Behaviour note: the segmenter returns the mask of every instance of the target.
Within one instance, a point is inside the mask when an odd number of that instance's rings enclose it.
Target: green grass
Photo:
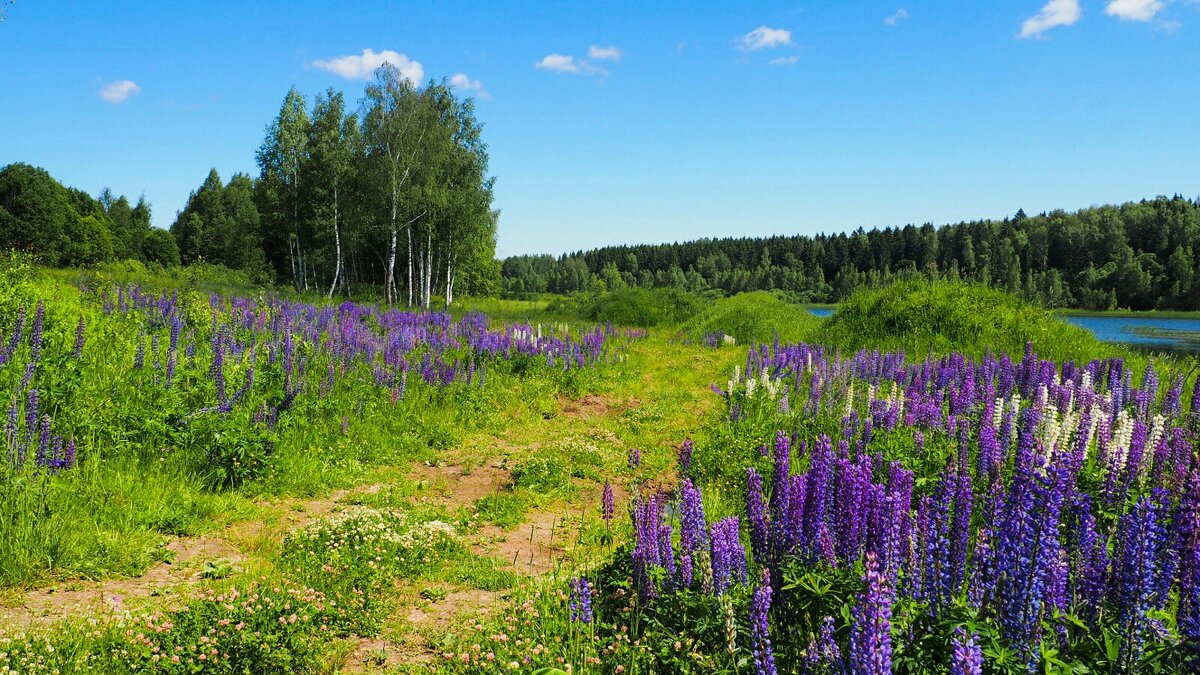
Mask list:
[[[914,357],[958,351],[973,356],[981,356],[987,351],[1019,356],[1028,342],[1044,358],[1084,362],[1100,356],[1127,353],[1123,348],[1101,343],[1086,330],[1069,324],[1052,313],[1029,304],[1009,294],[982,286],[950,282],[905,281],[880,289],[859,290],[842,302],[814,337],[814,341],[848,352],[864,349],[903,350]]]
[[[683,324],[683,329],[696,340],[708,333],[718,332],[733,336],[739,343],[770,342],[777,336],[784,342],[811,341],[823,320],[814,316],[802,305],[786,302],[768,291],[757,291],[719,299],[708,305],[704,311]]]
[[[209,310],[205,283],[253,291],[234,279],[186,280],[158,271],[48,272],[0,266],[0,328],[10,327],[18,307],[47,301],[48,366],[36,377],[55,425],[80,442],[80,467],[30,488],[0,492],[0,586],[21,589],[63,579],[135,576],[169,556],[163,545],[173,536],[219,533],[251,519],[272,525],[248,554],[254,574],[212,561],[200,595],[164,600],[147,611],[170,617],[184,603],[191,614],[175,642],[188,648],[229,614],[206,594],[279,585],[338,599],[347,612],[320,615],[335,628],[330,632],[262,624],[273,645],[269,656],[245,644],[241,664],[256,658],[284,670],[329,671],[346,658],[346,635],[404,629],[404,603],[444,600],[447,588],[510,593],[542,614],[523,634],[581,659],[592,637],[569,619],[563,590],[567,574],[618,560],[630,523],[620,511],[611,528],[598,517],[599,490],[609,480],[625,495],[676,483],[676,448],[685,437],[697,438],[697,463],[707,466],[705,504],[710,519],[740,513],[746,464],[759,461],[757,448],[774,428],[728,425],[721,400],[708,389],[744,361],[748,342],[818,342],[847,353],[860,349],[904,349],[914,357],[957,350],[978,356],[989,349],[1019,355],[1029,340],[1042,357],[1080,360],[1124,354],[1140,369],[1147,359],[1094,339],[1049,313],[993,290],[947,283],[906,283],[853,295],[827,321],[768,292],[712,300],[642,289],[555,301],[465,299],[453,312],[483,311],[494,321],[587,324],[602,322],[653,327],[611,363],[595,370],[564,373],[530,366],[527,371],[493,369],[485,387],[462,390],[413,389],[398,405],[362,378],[303,399],[271,440],[263,470],[234,483],[215,481],[205,461],[207,448],[220,444],[255,450],[264,439],[243,434],[256,398],[240,416],[179,426],[171,417],[213,399],[205,367]],[[181,368],[182,394],[156,394],[151,373],[130,371],[136,339],[75,286],[82,279],[94,286],[120,278],[180,290],[197,332],[197,365]],[[489,522],[513,533],[536,512],[564,514],[568,523],[553,541],[564,550],[551,577],[524,582],[502,561],[480,554],[466,540]],[[38,644],[0,648],[67,671],[89,658],[103,672],[128,672],[152,663],[117,625],[92,629],[77,619],[52,632],[53,653]],[[337,489],[368,485],[379,489],[344,496],[335,507],[333,531],[302,541],[279,515]],[[493,491],[464,504],[455,502],[453,483],[435,491],[413,472],[431,465],[503,473]],[[455,524],[460,537],[401,551],[390,539],[370,539],[371,523],[353,523],[345,515],[366,510],[397,533],[433,520]],[[711,349],[677,337],[680,328],[694,337],[718,331],[738,338],[735,348]],[[89,330],[83,361],[66,359],[80,314]],[[0,369],[0,390],[11,391],[22,373]],[[837,420],[823,420],[800,431],[836,433]],[[899,459],[912,440],[897,434],[889,446]],[[447,636],[449,648],[479,637],[466,632]],[[629,449],[642,449],[641,466],[627,466]],[[367,545],[330,546],[333,539]],[[773,407],[762,419],[775,423]],[[231,383],[243,373],[231,367]]]

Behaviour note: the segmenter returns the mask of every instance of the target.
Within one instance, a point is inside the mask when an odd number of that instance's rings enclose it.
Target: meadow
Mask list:
[[[409,312],[368,303],[328,302],[213,280],[118,270],[48,271],[14,256],[0,261],[0,402],[6,406],[0,539],[0,672],[77,672],[1002,673],[1193,672],[1200,667],[1200,468],[1193,453],[1200,420],[1196,359],[1136,352],[1111,345],[1003,292],[957,283],[910,281],[854,293],[825,320],[768,291],[717,299],[639,289],[546,301],[463,300],[450,312]]]

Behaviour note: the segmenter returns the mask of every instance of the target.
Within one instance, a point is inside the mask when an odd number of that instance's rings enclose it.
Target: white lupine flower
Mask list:
[[[1005,405],[1004,398],[996,397],[993,411],[992,428],[999,430],[1002,421]]]
[[[852,381],[847,390],[847,394],[845,406],[845,411],[843,417],[849,417],[853,410],[855,394],[854,384]]]
[[[1133,430],[1133,422],[1126,410],[1120,410],[1114,424],[1113,436],[1110,448],[1110,472],[1119,473],[1124,469],[1131,443]]]

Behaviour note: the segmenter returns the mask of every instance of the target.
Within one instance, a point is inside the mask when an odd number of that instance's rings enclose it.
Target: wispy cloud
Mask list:
[[[535,68],[550,71],[581,75],[593,75],[602,76],[607,74],[606,70],[592,63],[586,59],[578,58],[573,56],[556,53],[551,53],[533,65]]]
[[[484,87],[483,83],[479,79],[472,80],[469,76],[464,73],[455,73],[450,80],[451,86],[462,91],[475,92],[476,97],[489,101],[491,97]]]
[[[768,62],[772,65],[795,65],[799,60],[799,56],[795,55],[790,56],[773,58]]]
[[[888,26],[894,27],[898,25],[900,21],[908,18],[909,14],[907,10],[903,8],[899,8],[895,13],[889,16],[884,19],[884,24]]]
[[[390,63],[398,69],[402,76],[415,83],[424,79],[424,69],[421,63],[393,50],[385,50],[378,52],[368,48],[358,55],[349,55],[312,61],[310,65],[316,68],[327,71],[348,79],[366,80],[371,78],[375,70],[385,63]]]
[[[792,44],[791,31],[786,29],[772,28],[765,26],[761,26],[735,39],[739,49],[745,51],[756,51],[768,48],[773,48]]]
[[[1069,26],[1079,21],[1082,15],[1079,0],[1051,0],[1040,9],[1039,13],[1023,22],[1020,34],[1020,38],[1040,37],[1045,31],[1060,26]]]
[[[599,60],[618,61],[622,58],[623,54],[622,50],[615,46],[602,47],[597,45],[590,45],[588,55],[590,59]]]
[[[105,101],[111,104],[120,104],[140,92],[140,86],[128,79],[110,82],[102,86],[99,92],[100,97]]]
[[[1165,4],[1162,0],[1110,0],[1105,9],[1105,13],[1125,21],[1135,21],[1144,22],[1152,20],[1158,12],[1164,8]]]

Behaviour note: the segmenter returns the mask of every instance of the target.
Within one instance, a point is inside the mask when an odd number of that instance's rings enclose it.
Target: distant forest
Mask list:
[[[499,268],[495,255],[497,213],[491,208],[493,178],[487,175],[488,157],[471,99],[459,99],[446,81],[414,85],[390,64],[383,64],[366,87],[358,110],[348,110],[343,94],[332,89],[317,96],[310,111],[304,96],[291,89],[256,153],[259,175],[235,174],[226,183],[213,168],[167,231],[151,227],[150,206],[143,198],[136,205],[105,190],[98,198],[60,184],[41,168],[19,163],[0,168],[0,249],[17,249],[34,254],[44,265],[67,267],[131,259],[165,266],[211,263],[241,272],[256,282],[287,284],[304,291],[346,294],[351,283],[382,288],[387,301],[429,308],[435,296],[451,302],[455,293],[496,294],[499,289]]]
[[[859,287],[886,284],[899,277],[918,276],[976,281],[1009,291],[1046,307],[1098,310],[1122,308],[1200,310],[1200,202],[1177,196],[1067,212],[1059,210],[1030,217],[1020,210],[1014,217],[937,226],[930,224],[825,235],[711,239],[660,245],[611,246],[561,256],[533,255],[509,257],[502,262],[503,292],[510,297],[616,289],[630,286],[679,288],[695,292],[730,294],[756,290],[779,290],[802,302],[836,302]]]

